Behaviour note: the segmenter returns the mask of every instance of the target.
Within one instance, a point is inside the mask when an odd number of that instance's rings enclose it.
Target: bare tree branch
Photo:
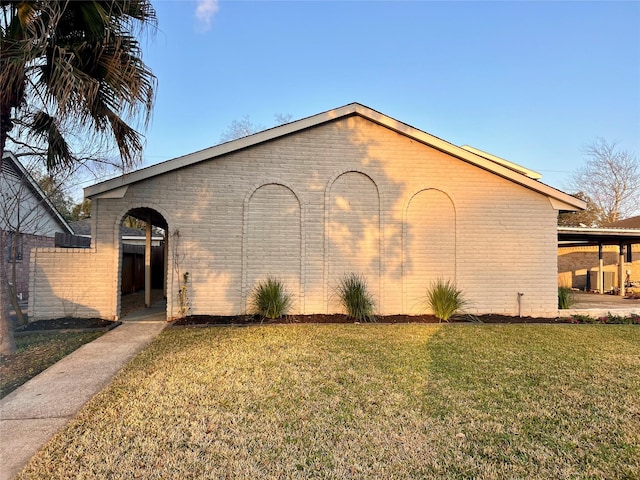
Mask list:
[[[599,138],[585,148],[586,164],[572,174],[571,181],[571,187],[574,192],[581,192],[592,204],[591,208],[597,225],[602,225],[640,213],[640,164],[636,156],[629,152],[618,148],[617,142],[608,142],[604,139]]]

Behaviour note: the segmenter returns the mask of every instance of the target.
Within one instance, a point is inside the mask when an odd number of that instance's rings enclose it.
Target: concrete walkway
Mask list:
[[[594,318],[605,316],[609,313],[615,315],[626,316],[632,314],[640,315],[640,299],[626,299],[622,297],[614,295],[578,292],[573,292],[573,298],[574,304],[568,310],[560,310],[559,316],[568,316],[576,314],[588,315]]]
[[[164,304],[130,314],[123,319],[123,324],[90,343],[81,347],[0,400],[0,480],[13,480],[36,452],[76,415],[86,402],[107,385],[116,373],[155,338],[166,326]]]

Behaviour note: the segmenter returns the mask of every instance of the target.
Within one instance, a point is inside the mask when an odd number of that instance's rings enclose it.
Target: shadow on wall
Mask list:
[[[96,204],[98,231],[103,236],[92,255],[111,258],[101,279],[115,275],[116,237],[103,225],[115,225],[120,213],[142,206],[160,211],[168,223],[168,315],[178,316],[184,273],[189,273],[186,294],[188,314],[244,314],[253,284],[269,275],[283,279],[295,297],[295,308],[304,313],[334,313],[342,310],[332,293],[340,277],[351,272],[364,275],[378,304],[378,314],[423,313],[422,301],[432,280],[439,278],[467,282],[459,287],[473,289],[470,301],[482,302],[482,308],[516,309],[514,292],[520,289],[521,267],[532,263],[533,256],[549,251],[548,241],[541,248],[531,244],[526,228],[532,221],[553,222],[547,199],[366,119],[354,116],[327,123],[132,184],[123,198],[98,198]],[[115,285],[101,286],[99,274],[80,272],[75,282],[93,282],[96,310],[102,312],[102,296]],[[534,203],[534,219],[520,213],[527,202]],[[106,305],[113,307],[116,291],[108,291]],[[551,285],[549,297],[555,306],[555,285]],[[511,236],[506,245],[499,245],[504,234]],[[475,271],[483,272],[483,282],[477,279]],[[180,244],[173,241],[175,232],[180,234]],[[529,252],[525,260],[520,260],[523,251]]]
[[[189,209],[173,209],[171,221],[181,233],[180,257],[183,271],[189,271],[191,313],[245,313],[253,285],[270,275],[282,279],[294,297],[294,312],[320,313],[341,311],[340,306],[332,302],[331,295],[338,278],[350,272],[365,274],[379,304],[385,296],[385,284],[399,286],[402,282],[402,213],[404,186],[385,175],[384,158],[377,158],[370,152],[379,148],[373,134],[362,136],[352,118],[331,123],[224,156],[174,173],[176,180],[164,194],[168,197],[188,192],[193,201]],[[394,295],[399,301],[389,306],[396,311],[402,310],[400,289]],[[177,296],[178,281],[173,279],[173,297]],[[409,141],[390,131],[397,141]],[[249,161],[251,172],[247,175],[246,165]]]
[[[110,319],[113,317],[107,313],[105,309],[100,310],[93,305],[89,305],[87,301],[81,299],[88,299],[95,298],[90,295],[90,287],[86,286],[81,286],[78,281],[69,284],[61,289],[61,282],[57,281],[52,282],[40,275],[36,291],[29,300],[29,321],[46,320],[60,318],[97,318]],[[34,310],[34,302],[36,295],[39,299],[40,308]],[[45,302],[41,301],[46,298]]]
[[[107,281],[105,261],[113,258],[110,249],[106,249],[101,256],[93,250],[83,249],[38,248],[32,251],[29,308],[31,320],[38,320],[63,317],[99,317],[105,319],[113,319],[115,314],[111,294],[112,283]]]
[[[381,313],[423,313],[423,297],[431,281],[437,278],[457,280],[458,222],[456,195],[462,195],[478,176],[496,177],[358,116],[325,124],[172,172],[172,183],[151,178],[142,189],[130,188],[123,202],[143,201],[144,194],[163,196],[146,202],[161,205],[171,216],[170,222],[182,236],[179,251],[181,276],[171,273],[170,303],[177,306],[182,273],[189,272],[188,297],[191,314],[245,314],[251,291],[256,282],[270,275],[282,279],[293,294],[295,309],[304,313],[332,313],[342,311],[333,293],[338,281],[343,275],[353,272],[365,275]],[[490,195],[474,192],[473,205],[490,203]],[[188,209],[177,202],[170,200],[189,196]],[[178,309],[170,307],[170,316],[176,316]]]

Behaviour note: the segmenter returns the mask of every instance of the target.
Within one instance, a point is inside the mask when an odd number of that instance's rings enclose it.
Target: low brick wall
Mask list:
[[[54,247],[54,238],[45,236],[25,234],[22,234],[22,258],[15,261],[16,271],[16,280],[15,284],[16,292],[23,300],[28,300],[29,296],[30,262],[32,250],[42,247]],[[2,254],[2,261],[7,262],[7,271],[10,282],[12,278],[12,262],[7,259],[9,258],[8,251],[8,232],[1,232],[6,237],[3,243],[5,250]]]
[[[112,258],[105,254],[99,254],[93,249],[40,248],[32,251],[29,309],[31,321],[67,316],[78,317],[97,317],[107,319],[114,319],[116,315],[116,292],[117,284],[113,278]]]

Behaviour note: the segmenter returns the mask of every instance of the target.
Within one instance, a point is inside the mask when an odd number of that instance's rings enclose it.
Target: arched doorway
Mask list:
[[[129,317],[137,311],[153,307],[166,311],[167,281],[168,235],[168,224],[163,215],[154,209],[146,207],[139,207],[128,210],[122,217],[119,224],[120,277],[119,275],[120,317]]]

